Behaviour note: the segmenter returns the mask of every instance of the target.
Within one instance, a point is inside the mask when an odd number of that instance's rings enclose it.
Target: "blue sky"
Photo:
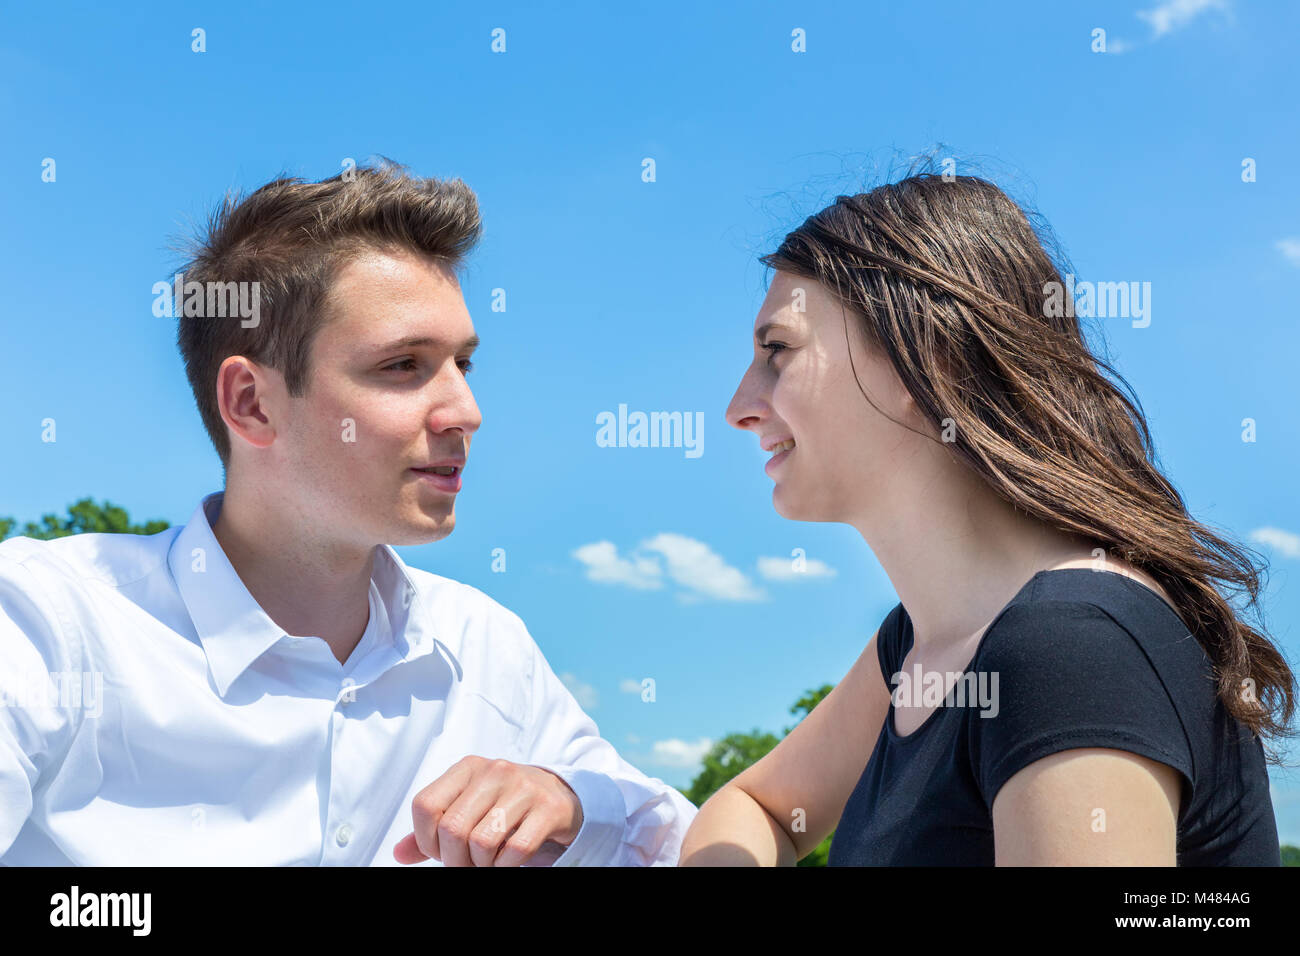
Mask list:
[[[466,4],[464,10],[394,2],[369,19],[352,4],[286,8],[145,4],[126,10],[29,4],[11,10],[0,48],[3,202],[6,373],[0,378],[0,513],[26,521],[87,495],[124,505],[134,518],[184,522],[221,475],[184,377],[170,321],[151,316],[152,286],[178,263],[168,246],[232,187],[252,189],[283,172],[316,180],[382,153],[425,175],[463,177],[478,194],[487,229],[463,285],[482,343],[470,381],[483,414],[449,539],[402,553],[411,564],[472,583],[517,612],[610,741],[647,772],[685,786],[709,742],[733,731],[787,727],[789,706],[807,689],[840,679],[897,597],[872,553],[850,527],[789,522],[776,515],[757,442],[726,425],[722,414],[749,360],[752,322],[766,285],[757,256],[836,194],[866,189],[931,146],[1036,207],[1052,226],[1081,278],[1151,282],[1151,325],[1101,318],[1094,328],[1147,410],[1162,464],[1194,514],[1260,549],[1271,561],[1266,621],[1292,660],[1300,658],[1300,512],[1294,493],[1297,459],[1295,283],[1300,276],[1300,198],[1291,164],[1300,151],[1294,50],[1300,7],[1290,3],[1182,1],[1026,3],[796,3],[605,5]],[[702,450],[598,447],[596,415],[619,408],[703,414]],[[1272,773],[1282,839],[1300,844],[1300,774]],[[764,576],[799,548],[829,571],[785,581]],[[576,552],[623,572],[627,583],[594,580]],[[657,682],[653,704],[624,689],[648,676]],[[42,418],[57,420],[57,443],[40,441]],[[191,51],[192,28],[206,30],[206,52]],[[506,312],[491,311],[492,289],[506,289]],[[1093,52],[1093,29],[1105,29],[1108,53]],[[505,29],[506,52],[491,51],[493,28]],[[506,571],[492,572],[492,549],[505,548]],[[1256,442],[1242,441],[1242,419],[1256,420]],[[806,53],[791,50],[794,29],[806,31]],[[642,181],[643,158],[655,159],[656,181]],[[1243,159],[1255,160],[1256,181],[1242,182]],[[41,181],[45,158],[55,159],[56,181]]]

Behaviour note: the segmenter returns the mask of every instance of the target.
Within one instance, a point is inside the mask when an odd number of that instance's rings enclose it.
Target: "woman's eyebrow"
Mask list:
[[[792,333],[795,331],[788,326],[775,322],[766,322],[755,331],[754,338],[756,342],[761,341],[769,331],[776,329]]]

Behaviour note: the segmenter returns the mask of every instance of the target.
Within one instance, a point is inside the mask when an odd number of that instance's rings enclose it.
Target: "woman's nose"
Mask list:
[[[758,392],[751,367],[746,373],[731,400],[726,411],[726,421],[732,426],[743,430],[751,427],[759,422],[766,409],[766,403]]]

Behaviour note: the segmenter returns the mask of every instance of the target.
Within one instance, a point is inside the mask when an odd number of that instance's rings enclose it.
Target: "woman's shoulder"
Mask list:
[[[1216,698],[1212,664],[1200,643],[1166,601],[1152,589],[1122,574],[1085,568],[1050,569],[1034,576],[989,626],[972,663],[972,669],[999,674],[1005,689],[1035,687],[1040,705],[1073,709],[1081,702],[1122,710],[1126,700],[1140,700],[1148,714],[1158,714],[1185,728],[1213,720]]]
[[[970,720],[970,747],[984,793],[991,800],[1001,783],[1027,764],[1060,750],[1089,747],[1126,750],[1172,766],[1193,786],[1198,765],[1191,729],[1205,726],[1215,707],[1213,682],[1204,679],[1209,660],[1172,610],[1156,592],[1120,574],[1067,567],[1038,573],[987,629],[972,667],[995,691],[997,720]]]
[[[1118,572],[1076,567],[1046,569],[1035,575],[994,619],[987,630],[985,644],[1002,645],[1015,640],[1028,640],[1042,646],[1053,638],[1134,643],[1140,648],[1175,643],[1187,646],[1199,646],[1163,591]]]
[[[999,674],[1004,692],[1014,699],[1027,688],[1033,688],[1031,701],[1011,704],[1033,710],[1038,720],[1050,713],[1071,714],[1080,719],[1126,722],[1132,735],[1149,733],[1156,727],[1190,747],[1187,729],[1212,722],[1217,699],[1211,663],[1204,649],[1159,593],[1119,573],[1067,567],[1038,573],[988,627],[972,669]]]

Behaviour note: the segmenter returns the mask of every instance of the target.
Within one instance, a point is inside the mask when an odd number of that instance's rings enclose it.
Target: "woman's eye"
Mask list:
[[[474,363],[468,359],[464,359],[460,364],[464,374],[468,374],[474,367]]]
[[[782,343],[776,342],[770,342],[762,345],[761,348],[765,350],[769,351],[769,358],[775,355],[778,350],[784,350],[788,347]]]

